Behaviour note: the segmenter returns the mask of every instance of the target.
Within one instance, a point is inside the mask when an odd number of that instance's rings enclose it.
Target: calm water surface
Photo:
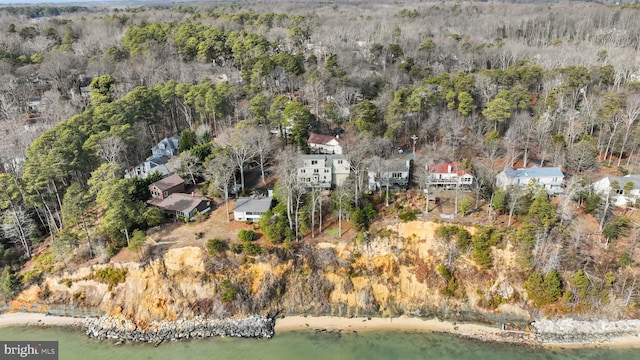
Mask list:
[[[514,360],[535,359],[609,359],[616,360],[640,359],[640,349],[613,350],[597,349],[563,350],[531,349],[525,347],[489,344],[459,339],[448,335],[424,333],[391,332],[335,333],[317,333],[313,331],[305,331],[281,333],[269,340],[218,338],[164,343],[156,348],[148,344],[115,345],[110,342],[88,339],[81,331],[59,328],[12,327],[14,328],[0,328],[0,340],[59,340],[60,359],[104,360],[123,359],[131,360],[146,359],[154,360],[209,359],[277,360],[310,359],[451,359],[459,360],[470,359]]]

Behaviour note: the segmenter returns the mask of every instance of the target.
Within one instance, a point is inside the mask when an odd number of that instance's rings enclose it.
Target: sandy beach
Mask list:
[[[83,319],[71,317],[53,316],[41,313],[12,312],[14,313],[6,313],[0,314],[0,327],[17,326],[30,326],[34,325],[41,326],[75,326],[80,325]]]
[[[640,348],[640,337],[632,336],[615,337],[605,342],[579,343],[547,343],[543,344],[534,339],[533,335],[503,331],[498,327],[469,323],[457,323],[435,319],[424,320],[419,318],[404,317],[392,318],[345,318],[325,316],[317,317],[288,316],[276,319],[275,333],[282,332],[300,330],[353,331],[398,331],[421,332],[439,332],[482,341],[524,344],[534,346],[542,346],[552,348]]]
[[[468,336],[486,334],[497,334],[501,332],[500,328],[495,328],[478,324],[456,323],[434,319],[425,320],[418,318],[413,318],[404,316],[395,318],[362,318],[358,317],[350,318],[324,316],[316,317],[294,316],[288,316],[276,319],[276,324],[275,328],[276,332],[308,329],[315,330],[321,330],[323,329],[333,331],[339,330],[346,331],[350,330],[361,331],[393,330],[419,332],[441,332],[454,333]]]

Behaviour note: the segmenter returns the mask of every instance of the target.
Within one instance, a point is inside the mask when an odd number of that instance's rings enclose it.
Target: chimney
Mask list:
[[[195,192],[193,192],[191,193],[192,197],[195,197]]]
[[[269,198],[273,197],[273,189],[268,189],[268,197],[271,197]]]
[[[448,164],[448,173],[451,173],[452,172],[452,168],[451,164]]]

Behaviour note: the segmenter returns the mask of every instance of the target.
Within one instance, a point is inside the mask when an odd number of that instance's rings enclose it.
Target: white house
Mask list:
[[[409,184],[410,167],[411,161],[403,159],[389,159],[382,162],[380,171],[368,171],[369,185],[369,190],[374,191],[387,186],[387,184],[391,187],[400,187],[406,189]]]
[[[148,157],[144,162],[139,164],[135,167],[126,171],[124,177],[129,178],[136,176],[144,178],[153,173],[156,172],[160,173],[163,177],[174,173],[176,168],[176,161],[174,158],[178,156],[178,149],[180,137],[179,135],[175,135],[169,138],[165,138],[152,148],[152,156]]]
[[[610,200],[613,205],[622,207],[627,206],[634,206],[640,198],[640,175],[628,175],[621,177],[617,177],[607,176],[593,183],[593,190],[602,195],[609,193],[611,197]]]
[[[343,154],[343,140],[338,136],[323,135],[311,133],[307,141],[311,152],[315,153],[324,154]]]
[[[147,159],[146,161],[125,172],[124,178],[130,178],[136,176],[144,178],[155,172],[161,173],[159,174],[164,177],[169,175],[175,172],[176,162],[166,156],[155,157],[153,156]]]
[[[546,167],[540,168],[535,166],[530,168],[523,168],[519,169],[507,168],[497,175],[496,182],[500,188],[505,189],[510,186],[523,187],[530,183],[534,182],[545,189],[549,195],[561,194],[564,190],[562,184],[564,179],[564,175],[559,167]]]
[[[350,164],[344,155],[301,155],[299,161],[297,176],[298,180],[310,187],[315,187],[327,189],[342,185],[350,174]]]
[[[271,208],[272,202],[272,197],[267,197],[254,196],[250,197],[241,197],[237,199],[233,211],[235,221],[258,221],[265,212]]]
[[[459,186],[463,185],[468,186],[473,185],[474,177],[472,172],[461,167],[458,162],[442,162],[440,163],[427,164],[426,168],[429,175],[428,180],[430,185],[443,186],[447,187],[452,186]]]

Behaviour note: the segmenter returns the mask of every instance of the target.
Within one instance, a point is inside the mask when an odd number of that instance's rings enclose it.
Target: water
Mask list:
[[[162,343],[157,349],[148,344],[115,345],[111,342],[89,339],[81,331],[61,328],[12,327],[14,328],[0,328],[0,340],[10,340],[59,341],[60,360],[102,360],[123,359],[176,360],[185,359],[266,360],[315,359],[329,360],[336,359],[364,359],[368,360],[383,359],[440,359],[473,360],[490,359],[494,360],[563,359],[578,359],[582,360],[595,359],[627,360],[640,359],[640,349],[618,349],[614,350],[598,349],[534,349],[519,346],[491,344],[459,339],[448,335],[424,333],[392,332],[337,333],[317,333],[313,331],[304,331],[279,333],[271,340],[217,338],[179,342]]]

